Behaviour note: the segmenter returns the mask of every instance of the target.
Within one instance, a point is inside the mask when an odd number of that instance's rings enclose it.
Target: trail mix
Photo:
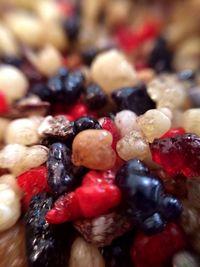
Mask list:
[[[171,1],[91,0],[74,1],[66,0],[1,0],[0,7],[0,267],[183,267],[200,267],[200,83],[200,43],[199,24],[200,0]]]

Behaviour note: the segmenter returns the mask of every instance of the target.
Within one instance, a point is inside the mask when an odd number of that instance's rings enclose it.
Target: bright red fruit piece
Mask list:
[[[81,103],[77,103],[75,104],[71,107],[69,111],[69,115],[70,115],[75,119],[77,119],[83,116],[84,116],[88,115],[89,111],[86,105],[85,105]]]
[[[82,215],[79,206],[78,200],[75,193],[74,192],[70,192],[72,193],[66,194],[58,198],[54,204],[54,208],[47,212],[46,216],[46,220],[50,223],[55,224],[59,224],[63,223],[67,221],[74,220],[79,218],[83,216]]]
[[[200,147],[200,139],[197,135],[193,134],[187,134],[189,133],[163,139],[155,139],[153,143],[149,145],[151,150],[152,155],[152,159],[157,163],[161,165],[166,172],[173,176],[180,174],[182,174],[187,177],[194,177],[200,175],[200,159],[199,155]]]
[[[168,224],[163,232],[160,233],[153,236],[147,236],[142,233],[138,234],[131,249],[131,253],[134,263],[137,263],[136,266],[140,267],[139,263],[141,263],[141,267],[164,267],[168,266],[174,254],[180,250],[184,249],[186,245],[185,238],[181,229],[175,224]]]
[[[106,117],[103,120],[102,125],[101,125],[103,129],[108,131],[112,134],[113,138],[112,147],[114,150],[116,147],[116,145],[120,138],[120,134],[118,129],[117,128],[115,124],[110,118]]]
[[[108,185],[104,184],[106,185],[98,185],[82,186],[78,188],[77,188],[75,192],[78,199],[81,212],[85,218],[95,217],[103,214],[109,210],[109,209],[114,207],[118,205],[120,203],[121,199],[121,193],[117,186],[113,185]]]
[[[28,171],[24,173],[17,177],[17,182],[19,186],[22,190],[24,192],[24,196],[22,200],[23,208],[26,210],[28,208],[30,201],[33,196],[37,194],[45,191],[49,191],[49,188],[47,182],[47,169],[45,166],[41,166],[36,168],[35,168]]]
[[[163,139],[176,136],[178,135],[182,135],[186,133],[184,129],[185,128],[180,127],[178,128],[173,128],[168,131],[161,137],[159,138],[162,139]]]
[[[4,113],[8,111],[9,108],[7,100],[5,95],[1,90],[0,92],[0,113]]]
[[[89,171],[84,177],[82,181],[82,185],[84,186],[88,186],[96,184],[113,184],[115,179],[115,173],[113,171],[109,170],[105,171]]]

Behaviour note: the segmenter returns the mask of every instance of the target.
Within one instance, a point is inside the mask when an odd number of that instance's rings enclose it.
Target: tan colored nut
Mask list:
[[[0,87],[2,92],[5,93],[6,96],[8,101],[12,103],[14,101],[22,97],[26,94],[28,87],[28,81],[24,74],[18,69],[15,67],[8,65],[3,65],[1,66],[0,67]]]
[[[115,165],[116,155],[114,151],[111,146],[113,140],[112,136],[109,131],[101,130],[85,130],[76,135],[72,145],[72,157],[73,163],[77,166],[84,166],[93,169],[102,170],[106,170],[111,168]]]
[[[152,110],[149,110],[138,118],[138,124],[145,136],[150,143],[156,138],[158,138],[165,134],[171,127],[171,120],[163,113],[158,110],[154,109],[150,109]]]
[[[4,55],[13,56],[17,56],[19,53],[19,51],[17,43],[12,34],[9,30],[9,29],[5,27],[5,26],[1,24],[0,27],[0,41],[1,39],[0,46],[0,54]]]
[[[44,146],[40,145],[36,145],[31,147],[27,147],[23,145],[17,144],[12,144],[5,146],[0,152],[0,168],[4,168],[10,170],[12,174],[16,175],[16,176],[32,168],[37,167],[41,165],[46,162],[48,155],[48,148]]]
[[[137,131],[133,131],[131,132],[118,141],[116,149],[118,154],[122,159],[127,161],[131,159],[138,159],[143,160],[148,157],[149,151],[149,147],[148,143],[145,139],[142,133]]]
[[[87,24],[86,22],[95,23],[97,21],[98,17],[98,16],[102,10],[102,9],[105,5],[106,4],[106,0],[95,0],[97,1],[91,0],[83,0],[85,1],[81,1],[83,16],[84,22]]]
[[[91,70],[91,74],[94,81],[98,84],[109,94],[113,92],[115,90],[122,87],[135,85],[134,84],[138,82],[136,71],[135,71],[133,66],[130,64],[122,53],[116,50],[110,50],[110,51],[102,53],[96,57],[92,64]]]
[[[26,118],[22,118],[24,119],[18,119],[13,121],[9,124],[5,133],[5,140],[7,144],[14,144],[32,145],[38,143],[40,138],[38,132],[37,134],[37,129],[39,125],[39,121],[33,120]]]
[[[0,232],[4,231],[10,228],[11,227],[16,223],[20,216],[21,210],[20,204],[20,200],[15,193],[8,184],[2,184],[4,183],[0,184]]]
[[[54,21],[45,21],[43,22],[43,26],[45,29],[49,29],[51,30],[46,30],[44,38],[44,43],[53,45],[56,48],[62,51],[67,49],[69,44],[67,37],[64,31],[60,22]]]
[[[21,199],[23,194],[20,188],[17,183],[16,177],[10,174],[7,174],[0,176],[0,184],[6,184],[10,186],[10,187],[15,193],[19,199]]]
[[[137,115],[133,112],[129,110],[121,110],[123,111],[118,112],[115,117],[115,123],[117,127],[120,132],[121,136],[123,137],[127,134],[134,130],[138,130],[139,128],[137,124],[136,118],[137,120]]]
[[[0,142],[3,141],[5,134],[5,132],[8,126],[10,121],[6,119],[2,118],[0,118]]]
[[[61,67],[62,63],[62,58],[60,53],[57,49],[50,45],[48,45],[46,46],[36,54],[36,53],[29,51],[27,54],[27,56],[30,61],[35,67],[36,69],[44,75],[48,77],[50,77],[57,73],[58,69]]]
[[[29,169],[38,167],[43,164],[47,161],[48,153],[48,148],[44,146],[40,145],[36,145],[26,149],[25,157],[24,157],[22,161],[15,165],[12,169],[12,173],[16,175],[18,175],[24,172],[29,170]]]
[[[35,1],[37,2],[35,6],[35,11],[38,16],[43,20],[46,21],[52,21],[56,20],[57,21],[61,18],[62,14],[58,4],[56,2],[52,1]]]
[[[82,238],[78,237],[79,238],[76,238],[72,245],[70,258],[69,263],[69,267],[105,267],[105,263],[103,258],[98,249],[98,248],[93,245],[88,243]]]
[[[195,108],[197,109],[190,109],[184,112],[182,118],[182,126],[186,131],[187,132],[194,133],[198,135],[200,135],[200,108]]]
[[[48,30],[44,28],[43,24],[42,23],[39,18],[35,16],[30,13],[22,12],[18,12],[14,12],[8,13],[5,18],[5,21],[7,25],[16,37],[18,39],[25,44],[31,47],[39,47],[43,45],[44,41],[44,37],[46,33]]]
[[[174,255],[173,260],[173,267],[198,267],[200,263],[194,255],[189,252],[185,251],[181,251],[183,252],[180,252]]]

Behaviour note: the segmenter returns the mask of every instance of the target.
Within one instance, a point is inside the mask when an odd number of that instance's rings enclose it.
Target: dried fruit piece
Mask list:
[[[150,146],[153,160],[157,163],[162,165],[163,169],[171,175],[183,174],[187,177],[194,177],[200,175],[199,164],[199,158],[198,156],[200,144],[200,139],[197,135],[193,134],[184,134],[173,137],[162,139],[156,139]]]
[[[75,181],[74,176],[72,172],[71,153],[71,152],[64,143],[55,143],[50,146],[49,151],[47,163],[48,177],[48,184],[50,187],[52,191],[55,196],[58,196],[71,191],[74,185]]]
[[[107,131],[103,130],[86,130],[79,133],[75,138],[72,145],[72,160],[75,166],[84,166],[92,169],[103,170],[109,169],[113,167],[116,159],[116,155],[114,151],[111,146],[113,139],[111,133]]]
[[[173,128],[171,129],[162,136],[159,138],[162,139],[169,138],[175,136],[185,134],[185,130],[181,127],[177,127],[179,128]]]
[[[98,250],[94,245],[88,243],[82,238],[78,237],[78,239],[77,237],[72,245],[70,259],[69,263],[69,267],[105,267],[104,259]]]
[[[45,166],[41,166],[30,170],[24,173],[17,177],[17,182],[24,194],[22,201],[24,209],[27,210],[28,207],[33,196],[39,193],[50,191],[49,190],[47,182],[47,169]]]
[[[49,224],[45,219],[45,215],[48,210],[52,207],[53,199],[46,194],[47,193],[39,194],[32,198],[30,205],[25,217],[26,233],[26,243],[27,255],[29,266],[34,267],[58,267],[62,266],[62,262],[60,244],[59,238],[57,238],[57,230],[55,226]]]
[[[109,131],[112,135],[113,139],[112,146],[113,149],[116,149],[116,145],[119,139],[120,139],[120,135],[119,131],[116,126],[114,122],[115,121],[113,121],[109,118],[108,117],[104,117],[101,123],[103,129]]]
[[[75,221],[73,225],[83,236],[85,240],[91,243],[92,243],[98,247],[102,247],[110,245],[115,238],[122,235],[131,229],[132,227],[126,216],[125,216],[119,213],[113,212],[94,218],[90,219],[84,219]]]
[[[156,235],[149,237],[141,233],[137,235],[131,250],[132,257],[134,262],[141,262],[144,266],[153,267],[162,267],[170,263],[171,257],[177,252],[183,249],[186,245],[185,240],[183,233],[179,227],[175,224],[168,224],[164,231]]]

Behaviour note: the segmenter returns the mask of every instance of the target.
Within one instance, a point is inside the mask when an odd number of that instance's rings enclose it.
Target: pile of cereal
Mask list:
[[[200,37],[199,24],[200,0],[175,1],[159,0],[144,1],[134,0],[1,0],[0,7],[0,267],[196,267],[200,266],[200,87]]]

